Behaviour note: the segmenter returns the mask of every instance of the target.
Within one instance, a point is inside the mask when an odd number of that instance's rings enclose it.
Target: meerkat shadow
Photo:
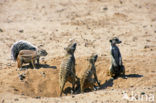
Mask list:
[[[129,75],[125,75],[125,77],[130,78],[138,78],[143,77],[143,75],[135,74],[127,74]]]
[[[28,64],[29,65],[25,65],[20,68],[20,70],[33,69],[32,65]]]
[[[44,68],[48,68],[57,69],[57,67],[55,66],[51,66],[47,64],[38,64],[40,65],[35,64],[36,69]],[[33,69],[32,65],[29,64],[27,65],[22,66],[21,70],[32,69]],[[34,67],[34,69],[35,69],[35,68]]]
[[[105,81],[100,87],[100,89],[106,89],[108,87],[112,87],[113,85],[113,83],[114,79],[110,78],[110,79]]]
[[[39,64],[38,66],[37,64],[37,69],[44,68],[48,68],[57,69],[57,67],[55,66],[51,66],[47,64]]]

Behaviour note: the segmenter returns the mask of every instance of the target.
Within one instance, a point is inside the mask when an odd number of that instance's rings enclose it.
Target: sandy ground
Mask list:
[[[156,91],[156,11],[156,0],[59,0],[0,0],[0,78],[0,103],[78,103],[110,103],[114,102],[119,103],[131,103],[135,102],[144,103],[150,102],[155,103]],[[82,94],[68,95],[69,96],[58,97],[59,92],[58,81],[58,73],[60,68],[60,64],[64,55],[64,49],[69,43],[69,41],[74,41],[78,43],[75,54],[76,60],[76,73],[79,77],[87,67],[87,63],[86,58],[92,54],[90,53],[97,53],[99,57],[96,63],[97,75],[102,86],[100,90]],[[26,40],[37,46],[40,46],[48,51],[48,56],[41,58],[41,69],[28,69],[20,71],[17,67],[15,62],[11,60],[11,45],[18,40]],[[110,46],[109,39],[115,36],[119,37],[122,42],[119,46],[123,59],[124,66],[125,64],[127,79],[119,78],[114,80],[110,80],[110,76],[105,75],[110,65]],[[24,73],[26,77],[24,80],[20,80],[18,75]],[[65,88],[71,87],[72,86],[68,83]],[[125,97],[126,93],[128,98]],[[27,65],[23,67],[28,67]]]

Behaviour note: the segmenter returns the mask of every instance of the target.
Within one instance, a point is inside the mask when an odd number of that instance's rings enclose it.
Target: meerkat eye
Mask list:
[[[116,38],[115,41],[118,42],[119,42],[119,39]]]

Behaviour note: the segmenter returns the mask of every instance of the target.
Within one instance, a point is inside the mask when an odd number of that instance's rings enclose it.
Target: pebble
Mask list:
[[[0,27],[0,32],[4,32],[3,31]]]
[[[104,7],[103,10],[108,10],[108,8],[106,7]]]
[[[38,99],[42,98],[39,96],[34,97],[37,99]]]
[[[145,49],[151,47],[149,45],[145,45],[144,48]]]
[[[15,98],[14,101],[19,101],[19,99],[17,98]]]
[[[19,30],[20,33],[23,33],[25,31],[23,30]]]
[[[72,99],[73,98],[76,96],[72,95]]]
[[[4,103],[5,102],[4,98],[1,103]]]

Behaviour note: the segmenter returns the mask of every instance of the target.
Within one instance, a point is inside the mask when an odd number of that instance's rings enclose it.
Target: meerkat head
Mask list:
[[[96,61],[98,57],[98,55],[96,54],[92,54],[88,60],[89,62],[94,64]]]
[[[64,48],[67,52],[68,53],[74,53],[76,49],[77,43],[72,43],[67,46],[69,47]]]
[[[47,51],[43,49],[41,49],[37,51],[38,53],[39,54],[41,55],[39,56],[44,56],[48,55]]]
[[[121,42],[117,37],[113,37],[115,38],[110,39],[110,43],[115,45],[116,44],[120,44]]]

